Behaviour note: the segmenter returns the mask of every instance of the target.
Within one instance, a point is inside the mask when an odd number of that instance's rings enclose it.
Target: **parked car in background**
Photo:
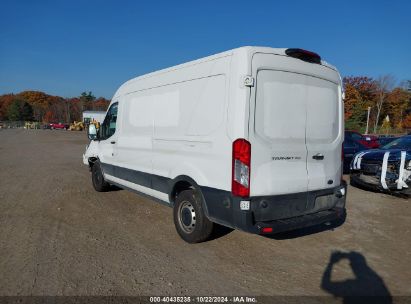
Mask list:
[[[345,139],[351,139],[369,148],[370,149],[379,148],[380,146],[379,139],[377,136],[373,135],[363,135],[360,133],[356,131],[350,130],[346,130],[345,133]]]
[[[384,146],[393,141],[399,138],[398,136],[386,136],[382,135],[380,136],[379,137],[379,141],[381,146]]]
[[[354,155],[351,165],[351,183],[354,185],[360,185],[375,190],[403,192],[407,194],[411,194],[411,162],[411,136],[404,136],[396,139],[379,149],[362,151]]]
[[[50,123],[49,126],[50,124],[50,129],[61,129],[68,130],[69,128],[69,124],[57,123]]]
[[[350,172],[350,165],[354,155],[359,152],[361,151],[368,150],[369,148],[361,143],[350,138],[345,138],[343,145],[343,173],[345,174],[349,174]]]

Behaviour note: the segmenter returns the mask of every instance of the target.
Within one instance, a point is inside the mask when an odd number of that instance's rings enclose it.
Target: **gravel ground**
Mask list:
[[[80,161],[87,142],[85,132],[13,129],[0,131],[0,295],[205,295],[334,295],[338,297],[355,294],[406,295],[411,296],[411,207],[410,200],[349,187],[347,200],[348,216],[346,224],[334,229],[325,226],[284,234],[269,238],[237,231],[221,231],[213,240],[200,244],[190,245],[181,240],[175,231],[172,218],[172,209],[124,190],[101,193],[93,191],[89,170]]]

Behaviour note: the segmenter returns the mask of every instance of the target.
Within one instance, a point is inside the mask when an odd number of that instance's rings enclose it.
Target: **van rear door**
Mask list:
[[[252,66],[252,74],[256,81],[251,91],[250,115],[249,134],[251,145],[251,161],[250,196],[290,194],[300,193],[299,199],[303,199],[302,194],[308,191],[333,187],[339,185],[341,161],[341,98],[338,73],[333,69],[318,64],[305,62],[299,59],[279,55],[258,53],[253,55]]]
[[[341,91],[338,85],[330,81],[314,77],[306,77],[306,97],[307,109],[306,132],[307,159],[308,183],[308,191],[330,188],[340,185],[341,179],[341,171],[342,153],[341,149],[342,141],[342,112]]]
[[[251,196],[274,195],[306,192],[308,185],[308,177],[306,165],[306,159],[307,153],[305,141],[306,123],[306,110],[304,76],[298,74],[265,69],[258,71],[256,78],[255,111],[254,131],[250,132],[251,150],[251,187],[250,192]]]

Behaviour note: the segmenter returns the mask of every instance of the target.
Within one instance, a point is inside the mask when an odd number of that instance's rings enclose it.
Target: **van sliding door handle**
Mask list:
[[[114,144],[116,143],[116,141],[112,141],[109,143]]]
[[[324,155],[323,155],[319,153],[317,153],[317,154],[312,156],[313,159],[318,160],[323,160],[324,159]]]

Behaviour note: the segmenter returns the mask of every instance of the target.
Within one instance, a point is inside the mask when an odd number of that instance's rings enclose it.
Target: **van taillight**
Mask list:
[[[248,197],[250,193],[250,174],[251,152],[251,144],[247,140],[243,139],[238,139],[233,142],[232,168],[232,194],[236,196]]]

